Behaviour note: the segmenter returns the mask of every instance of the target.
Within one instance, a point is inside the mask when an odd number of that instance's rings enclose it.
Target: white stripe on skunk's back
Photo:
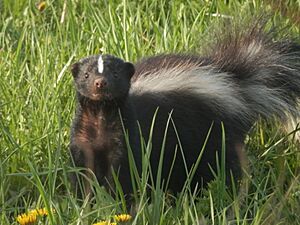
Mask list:
[[[140,95],[144,93],[148,93],[159,94],[162,98],[164,94],[171,93],[176,95],[180,95],[184,93],[192,93],[195,97],[199,97],[201,99],[206,99],[206,103],[215,110],[221,114],[225,112],[245,117],[249,114],[248,110],[237,85],[233,82],[228,74],[215,71],[210,67],[206,66],[193,65],[189,64],[190,65],[183,65],[172,68],[161,68],[161,69],[151,73],[147,72],[138,75],[131,85],[130,95]]]

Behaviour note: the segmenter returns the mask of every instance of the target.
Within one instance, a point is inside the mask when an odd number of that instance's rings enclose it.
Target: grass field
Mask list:
[[[164,0],[124,1],[103,0],[45,1],[45,5],[37,5],[35,0],[0,0],[0,69],[1,73],[0,88],[0,224],[18,224],[15,217],[32,209],[47,208],[48,216],[39,220],[38,224],[92,224],[102,220],[114,222],[113,215],[126,212],[122,200],[114,200],[100,187],[94,182],[97,194],[93,205],[86,201],[79,203],[71,191],[68,176],[71,170],[68,147],[71,121],[74,114],[75,104],[75,95],[69,67],[71,63],[82,57],[100,52],[109,53],[134,62],[141,57],[166,52],[196,52],[201,50],[212,28],[224,16],[234,20],[237,15],[252,15],[262,10],[271,15],[270,23],[283,27],[288,26],[283,32],[293,37],[299,37],[300,31],[300,1],[262,1],[256,0],[234,1],[170,1]],[[249,157],[249,167],[240,191],[226,189],[220,182],[212,182],[207,189],[203,190],[197,201],[192,201],[195,197],[187,190],[175,198],[156,189],[152,192],[152,203],[147,202],[145,196],[138,200],[138,213],[128,224],[300,224],[300,159],[299,144],[293,137],[293,133],[289,135],[281,131],[280,126],[275,120],[269,123],[259,121],[248,136],[246,152]]]

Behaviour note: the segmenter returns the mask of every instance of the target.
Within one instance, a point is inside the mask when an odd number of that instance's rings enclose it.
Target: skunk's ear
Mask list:
[[[71,71],[74,78],[77,77],[77,76],[79,72],[80,67],[80,63],[78,62],[74,63],[71,67]]]
[[[126,75],[130,78],[132,77],[135,72],[135,68],[133,64],[129,62],[124,62],[123,70]]]

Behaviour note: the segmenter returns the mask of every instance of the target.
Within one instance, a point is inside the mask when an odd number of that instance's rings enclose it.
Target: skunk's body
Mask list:
[[[90,168],[87,164],[87,156],[93,160],[93,170],[101,184],[105,184],[104,180],[111,177],[111,168],[120,171],[119,178],[127,194],[131,189],[126,146],[120,124],[121,122],[116,112],[120,110],[124,123],[129,135],[132,149],[138,165],[141,164],[141,152],[136,121],[139,122],[143,136],[147,142],[153,117],[157,109],[152,141],[151,163],[152,173],[155,180],[161,153],[164,135],[169,117],[171,118],[167,132],[162,175],[162,179],[170,179],[168,188],[176,192],[181,190],[186,180],[187,174],[195,164],[204,144],[205,148],[199,165],[193,178],[192,186],[205,184],[213,178],[211,170],[216,171],[217,156],[220,163],[222,146],[226,149],[225,159],[226,175],[229,181],[231,173],[235,178],[240,177],[241,171],[240,160],[245,136],[260,115],[266,119],[274,115],[283,120],[289,115],[298,116],[297,99],[300,95],[300,46],[288,41],[273,42],[271,34],[263,33],[263,27],[257,24],[242,31],[230,30],[216,43],[214,47],[203,56],[177,55],[160,55],[141,60],[135,66],[135,73],[131,79],[126,75],[127,85],[125,81],[116,89],[105,88],[105,92],[117,97],[101,98],[92,100],[85,94],[93,85],[82,88],[85,81],[78,78],[84,73],[84,68],[97,68],[97,57],[95,56],[79,61],[73,69],[78,94],[79,104],[73,126],[71,142],[71,149],[75,163]],[[78,144],[78,133],[85,133],[89,135],[81,126],[83,120],[90,120],[84,111],[92,111],[91,121],[97,120],[93,129],[99,131],[93,138],[92,142],[98,142],[94,147],[88,144],[92,140],[86,140],[85,144]],[[108,60],[103,73],[93,72],[94,79],[101,77],[106,80],[109,85],[120,81],[109,78],[117,70],[120,76],[127,73],[121,64],[113,62],[120,59]],[[106,120],[105,129],[99,128],[99,122]],[[106,108],[110,109],[104,116],[103,112]],[[225,140],[221,138],[225,133]],[[221,131],[223,125],[225,132]],[[102,118],[106,115],[108,119]],[[100,144],[105,141],[105,145]]]

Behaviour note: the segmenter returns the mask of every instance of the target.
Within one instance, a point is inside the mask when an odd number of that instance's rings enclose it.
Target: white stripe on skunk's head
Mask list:
[[[98,59],[98,71],[99,73],[103,73],[104,67],[104,63],[102,57],[102,55],[100,55]]]

